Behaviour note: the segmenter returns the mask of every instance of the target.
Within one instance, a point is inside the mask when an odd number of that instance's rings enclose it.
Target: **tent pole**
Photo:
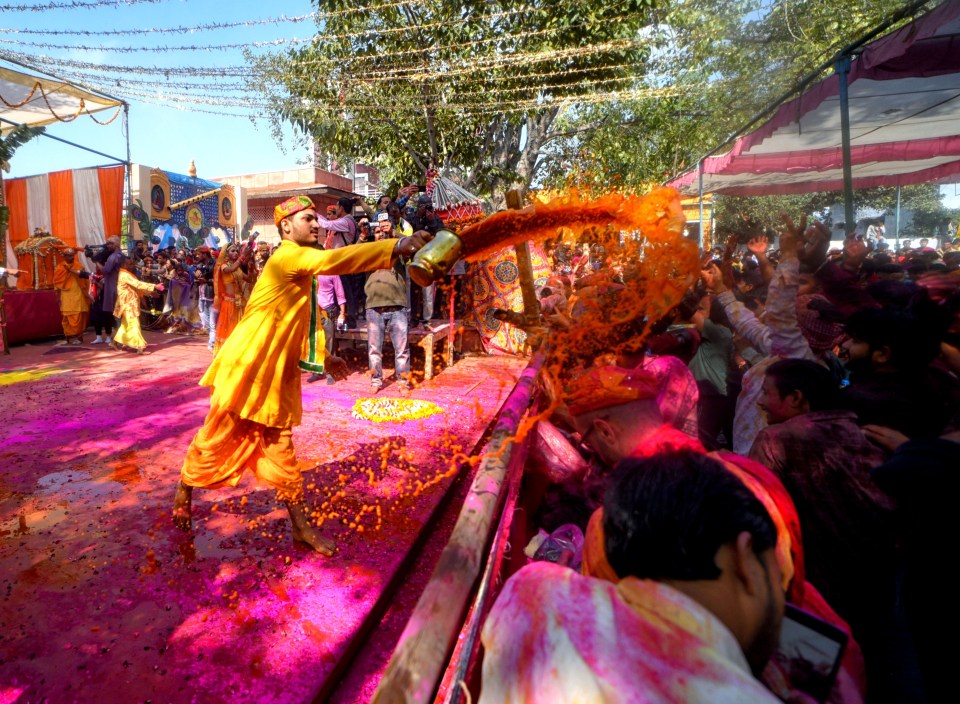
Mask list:
[[[59,137],[43,132],[40,136],[52,139],[89,152],[102,156],[122,164],[127,163],[125,160],[81,145]],[[15,126],[24,126],[20,123],[16,122],[0,117],[0,122]]]
[[[704,218],[703,197],[704,193],[703,188],[703,160],[698,161],[699,187],[699,215],[698,238],[698,244],[700,249],[702,250],[704,246]]]
[[[131,146],[129,122],[129,105],[124,102],[123,130],[124,130],[126,145],[126,162],[125,166],[126,176],[126,202],[123,212],[128,212],[132,203],[132,173]],[[128,246],[132,252],[133,245],[134,233],[133,217],[127,217],[128,228],[127,232]]]
[[[896,242],[896,251],[898,252],[900,248],[900,227],[901,205],[901,187],[898,183],[896,191],[897,200],[896,207],[895,232]]]
[[[840,105],[843,166],[844,204],[845,212],[845,227],[846,235],[850,236],[854,231],[856,224],[854,220],[852,174],[848,90],[848,78],[851,60],[849,56],[843,56],[836,62],[836,70],[839,80],[839,97]]]

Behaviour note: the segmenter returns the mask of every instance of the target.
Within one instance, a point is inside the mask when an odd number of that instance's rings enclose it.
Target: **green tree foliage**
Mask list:
[[[696,164],[701,156],[718,146],[845,47],[905,7],[903,0],[865,0],[855,3],[834,0],[671,0],[658,5],[647,33],[653,43],[644,86],[675,86],[678,94],[668,99],[630,100],[602,105],[567,116],[569,130],[575,130],[583,123],[601,125],[576,143],[567,143],[564,164],[601,163],[611,168],[590,170],[589,174],[597,189],[609,184],[636,187],[658,182]],[[567,178],[562,169],[547,174],[548,181],[556,185]]]
[[[17,125],[4,136],[0,136],[0,266],[4,266],[6,262],[6,236],[9,214],[5,201],[2,172],[9,170],[9,164],[18,148],[35,137],[43,133],[46,128],[23,125]]]
[[[714,216],[718,233],[738,233],[744,235],[753,228],[779,230],[782,226],[781,212],[795,217],[801,214],[812,214],[843,202],[843,192],[837,191],[781,196],[746,197],[716,196]],[[920,184],[901,187],[900,203],[901,211],[911,211],[912,217],[909,223],[905,217],[900,237],[936,237],[945,235],[948,223],[957,222],[960,211],[946,208],[942,203],[939,184]],[[897,196],[895,187],[861,189],[855,192],[856,206],[863,208],[871,208],[892,216],[896,212]]]
[[[348,0],[316,0],[320,12],[345,12],[324,22],[311,45],[271,59],[252,60],[260,70],[256,88],[269,90],[273,96],[275,125],[291,123],[316,142],[322,152],[343,163],[359,157],[379,167],[388,182],[417,182],[430,164],[457,178],[467,189],[487,196],[534,182],[559,155],[552,145],[591,130],[592,125],[557,123],[573,101],[596,101],[596,95],[627,88],[643,70],[648,48],[637,32],[648,23],[652,0],[569,0],[560,4],[549,0],[428,0],[362,10]]]

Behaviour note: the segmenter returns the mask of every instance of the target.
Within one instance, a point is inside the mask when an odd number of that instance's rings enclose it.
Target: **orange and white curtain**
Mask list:
[[[89,271],[93,272],[94,266],[82,253],[82,248],[89,244],[103,244],[108,236],[121,235],[125,166],[116,166],[55,172],[29,177],[4,180],[6,203],[10,210],[7,244],[7,260],[11,268],[18,268],[18,259],[14,248],[28,238],[36,228],[40,228],[79,250],[79,261]],[[27,276],[21,276],[19,281],[10,278],[11,285],[29,288],[32,280]],[[29,262],[20,262],[26,268]]]

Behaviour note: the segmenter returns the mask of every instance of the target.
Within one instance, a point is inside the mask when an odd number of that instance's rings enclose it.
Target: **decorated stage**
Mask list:
[[[182,456],[207,410],[208,391],[195,384],[209,360],[204,340],[146,332],[150,353],[142,358],[100,347],[41,344],[16,348],[0,361],[0,402],[7,411],[0,440],[0,650],[0,701],[248,701],[309,702],[332,694],[335,701],[366,701],[400,628],[373,632],[381,656],[363,650],[353,656],[367,629],[376,627],[411,559],[424,554],[417,540],[444,536],[433,520],[443,497],[462,469],[456,455],[470,453],[515,383],[526,360],[509,357],[466,357],[416,388],[408,398],[436,403],[444,412],[403,422],[375,423],[353,417],[359,399],[369,398],[369,378],[359,371],[337,385],[304,384],[304,422],[294,433],[305,472],[308,502],[324,517],[323,533],[338,541],[340,552],[328,559],[292,546],[285,514],[270,491],[247,476],[238,488],[196,493],[194,537],[175,531],[168,516]],[[375,399],[401,398],[397,387],[388,385]],[[356,664],[337,692],[335,688],[348,663]],[[429,575],[433,564],[416,567]]]

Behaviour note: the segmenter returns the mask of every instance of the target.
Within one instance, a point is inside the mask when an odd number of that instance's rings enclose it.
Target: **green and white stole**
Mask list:
[[[325,342],[325,336],[320,315],[326,315],[319,307],[317,299],[317,277],[313,276],[311,281],[310,308],[310,318],[307,338],[305,339],[300,359],[298,363],[299,368],[303,370],[321,374],[325,371],[323,363],[326,355]]]

